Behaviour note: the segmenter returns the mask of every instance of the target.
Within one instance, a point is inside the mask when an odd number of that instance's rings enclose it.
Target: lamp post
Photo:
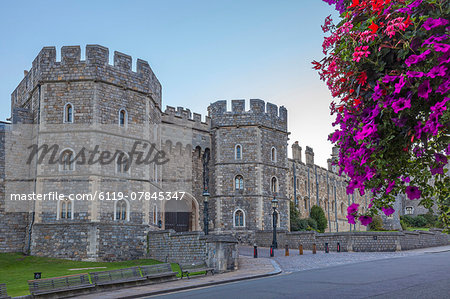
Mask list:
[[[207,189],[205,189],[202,194],[204,198],[204,231],[205,235],[208,235],[209,229],[209,223],[208,206],[208,199],[210,195]]]
[[[274,195],[274,197],[272,201],[271,200],[273,211],[273,239],[272,246],[275,250],[277,247],[277,239],[276,235],[277,221],[278,215],[277,211],[278,205],[278,201]]]

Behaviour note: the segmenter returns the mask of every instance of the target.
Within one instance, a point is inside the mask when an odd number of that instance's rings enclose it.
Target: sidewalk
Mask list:
[[[279,266],[273,261],[268,258],[261,258],[255,259],[251,257],[240,256],[239,261],[239,269],[236,271],[213,275],[193,277],[190,279],[184,278],[176,281],[121,289],[97,293],[75,297],[74,298],[98,299],[123,298],[135,298],[185,290],[213,285],[226,283],[249,279],[257,278],[274,275],[281,273]]]

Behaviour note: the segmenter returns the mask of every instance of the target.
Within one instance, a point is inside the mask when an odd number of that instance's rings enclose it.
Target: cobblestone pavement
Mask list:
[[[289,251],[289,256],[285,256],[285,249],[279,249],[275,250],[275,257],[273,258],[279,265],[284,272],[292,272],[329,267],[339,265],[356,263],[361,262],[400,257],[416,255],[429,252],[437,252],[448,251],[450,250],[450,246],[444,246],[442,247],[428,248],[415,250],[394,252],[343,252],[339,253],[335,252],[326,253],[322,252],[317,252],[317,254],[312,254],[312,251],[306,250],[303,251],[303,255],[299,256],[299,251],[291,249]],[[253,247],[247,246],[239,246],[239,255],[253,257]],[[258,248],[258,257],[265,258],[269,257],[269,248]]]
[[[143,296],[147,296],[192,288],[196,288],[221,283],[231,282],[241,280],[261,277],[265,275],[277,274],[280,270],[278,266],[271,261],[271,259],[265,258],[255,259],[245,256],[239,257],[239,270],[220,274],[204,276],[195,276],[190,279],[183,278],[175,281],[127,288],[80,296],[74,298],[93,299],[105,299],[122,298]]]

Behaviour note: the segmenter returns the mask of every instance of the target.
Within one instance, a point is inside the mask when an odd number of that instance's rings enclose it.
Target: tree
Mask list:
[[[304,230],[301,221],[299,212],[295,206],[294,202],[292,201],[290,201],[290,231],[297,231]]]
[[[311,207],[310,217],[316,221],[317,223],[317,228],[319,232],[323,233],[327,227],[327,219],[323,210],[320,206],[315,205]]]
[[[338,25],[332,24],[331,16],[326,18],[323,30],[332,34],[324,39],[323,50],[325,57],[319,62],[313,61],[314,68],[318,70],[321,79],[326,82],[335,100],[331,104],[331,113],[337,116],[334,125],[338,128],[329,138],[340,150],[338,162],[341,174],[345,173],[349,178],[347,193],[352,194],[357,188],[362,195],[369,190],[372,195],[370,209],[362,215],[352,206],[347,217],[352,224],[357,219],[366,226],[381,209],[387,216],[394,212],[393,203],[397,194],[404,193],[411,200],[420,200],[420,204],[427,208],[438,205],[440,218],[446,229],[450,230],[450,180],[446,167],[450,153],[450,94],[450,51],[448,27],[450,15],[450,1],[443,0],[323,0],[330,4],[335,4],[342,18]]]

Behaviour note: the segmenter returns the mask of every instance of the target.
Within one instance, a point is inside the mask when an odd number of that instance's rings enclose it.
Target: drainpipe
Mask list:
[[[337,198],[336,191],[337,187],[336,186],[336,182],[334,182],[334,194],[335,210],[335,216],[336,228],[336,232],[339,232],[338,225],[337,208]]]
[[[297,195],[296,188],[297,190],[296,179],[296,175],[295,160],[293,163],[293,179],[294,195],[294,200],[295,206],[298,210],[298,204]]]
[[[31,254],[32,229],[35,221],[35,217],[36,201],[33,201],[33,210],[31,214],[31,219],[28,230],[28,244],[26,253],[29,255]],[[38,101],[37,122],[37,126],[36,143],[39,148],[39,140],[40,118],[41,96],[41,86],[42,85],[38,84]],[[38,158],[36,155],[35,165],[34,186],[34,192],[36,195],[37,189],[37,174],[38,162]]]
[[[308,212],[310,216],[311,207],[310,200],[311,202],[310,186],[310,171],[309,166],[307,166],[308,168]]]
[[[329,175],[327,170],[327,206],[328,220],[328,224],[329,230],[331,233],[331,226],[330,211],[329,194]]]
[[[349,207],[351,203],[350,200],[350,195],[347,195],[348,199],[348,205]],[[352,230],[352,226],[350,223],[350,233]]]
[[[315,166],[315,173],[316,189],[316,199],[317,203],[316,201],[317,206],[320,206],[319,193],[318,181],[317,170],[317,166]]]

